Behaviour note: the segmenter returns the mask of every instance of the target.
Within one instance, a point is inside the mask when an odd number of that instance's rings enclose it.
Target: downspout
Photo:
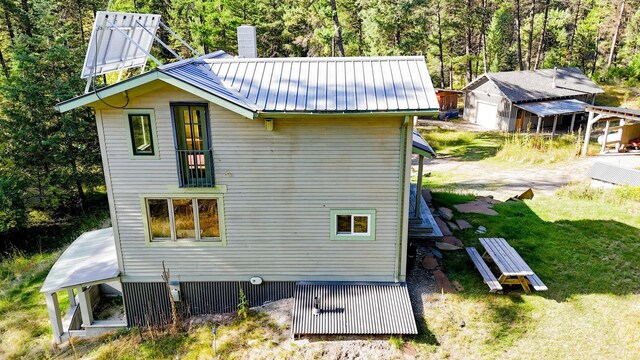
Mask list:
[[[403,262],[402,260],[403,232],[405,218],[404,217],[404,203],[406,171],[407,143],[407,137],[408,127],[411,117],[406,115],[400,129],[400,164],[398,202],[398,213],[396,251],[395,267],[394,282],[400,282],[401,267]]]

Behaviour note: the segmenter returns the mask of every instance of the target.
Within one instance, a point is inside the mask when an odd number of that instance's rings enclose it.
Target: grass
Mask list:
[[[601,85],[605,93],[596,96],[596,105],[604,106],[623,107],[635,109],[640,109],[640,101],[638,98],[638,89],[636,89],[624,86],[614,85]]]
[[[472,161],[476,161],[495,156],[501,144],[505,138],[505,134],[498,132],[488,132],[480,133],[447,129],[437,126],[428,126],[419,129],[419,131],[436,152],[441,156],[455,157],[461,160]]]
[[[508,162],[526,164],[550,164],[566,162],[574,159],[579,156],[582,146],[582,137],[580,132],[576,135],[570,134],[553,137],[555,138],[527,133],[521,134],[513,134],[506,137],[499,150],[496,155],[497,159],[503,160]]]
[[[492,295],[463,252],[445,253],[444,270],[450,279],[461,283],[466,291],[455,295],[431,295],[432,308],[425,312],[425,319],[431,333],[436,335],[439,347],[417,343],[416,346],[439,357],[450,356],[459,358],[574,358],[578,348],[582,358],[608,358],[631,359],[640,352],[640,294],[640,241],[640,202],[627,201],[625,207],[621,207],[615,199],[623,194],[611,194],[604,198],[579,196],[569,190],[562,190],[563,195],[558,197],[540,197],[526,202],[506,202],[493,207],[501,214],[496,217],[455,213],[458,218],[464,218],[476,226],[482,225],[488,228],[487,237],[505,237],[536,272],[549,288],[548,292],[526,295],[517,289],[509,289],[506,295]],[[450,205],[466,200],[464,195],[434,192],[435,205]],[[472,229],[456,233],[466,244],[481,249],[477,236]],[[623,192],[637,194],[638,189],[628,189]],[[458,325],[463,321],[467,324],[463,329]]]
[[[51,331],[44,297],[39,291],[50,268],[60,254],[61,249],[30,254],[16,251],[0,260],[0,358],[38,358],[47,357],[52,350],[50,347]],[[57,241],[62,244],[68,244],[80,234],[91,229],[99,228],[107,216],[106,211],[99,211],[95,214],[74,220],[64,225],[60,231],[61,236]],[[61,292],[58,297],[62,308],[66,309],[69,303],[66,292]]]

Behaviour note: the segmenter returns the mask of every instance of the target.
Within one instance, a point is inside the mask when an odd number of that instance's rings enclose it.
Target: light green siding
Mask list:
[[[226,246],[149,246],[146,241],[140,195],[145,194],[176,194],[178,182],[169,102],[203,100],[176,88],[168,86],[131,99],[130,108],[154,108],[156,120],[158,159],[131,160],[127,143],[128,138],[122,110],[102,109],[98,114],[111,188],[125,281],[159,281],[163,259],[173,275],[183,280],[233,281],[247,280],[252,276],[261,276],[266,281],[320,280],[325,281],[394,281],[396,273],[400,214],[399,193],[403,187],[399,177],[403,170],[401,127],[405,119],[401,116],[367,118],[362,116],[310,117],[275,119],[273,131],[266,131],[263,121],[248,119],[210,103],[211,131],[217,189],[203,191],[217,194],[223,188]],[[331,241],[329,234],[331,209],[375,209],[375,241]]]

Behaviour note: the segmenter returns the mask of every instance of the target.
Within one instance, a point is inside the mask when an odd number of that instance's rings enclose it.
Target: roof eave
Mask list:
[[[377,116],[386,116],[390,115],[407,116],[423,116],[436,115],[439,110],[437,109],[419,109],[415,110],[366,110],[322,111],[260,111],[257,116],[261,118],[280,117],[309,116],[356,116],[360,115]]]
[[[200,97],[249,119],[253,119],[258,116],[256,109],[250,109],[210,93],[176,78],[163,73],[155,69],[149,72],[106,87],[98,90],[60,103],[55,105],[55,109],[59,112],[63,113],[74,109],[94,103],[103,99],[126,91],[151,82],[155,80],[159,80]]]

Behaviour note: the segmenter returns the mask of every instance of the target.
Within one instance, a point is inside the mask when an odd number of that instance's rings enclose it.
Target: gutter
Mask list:
[[[401,129],[400,143],[401,147],[401,155],[399,180],[398,203],[398,213],[396,251],[394,281],[398,283],[401,272],[403,247],[404,211],[404,207],[406,171],[407,143],[408,124],[410,121],[411,117],[407,115],[405,117],[400,129]]]

